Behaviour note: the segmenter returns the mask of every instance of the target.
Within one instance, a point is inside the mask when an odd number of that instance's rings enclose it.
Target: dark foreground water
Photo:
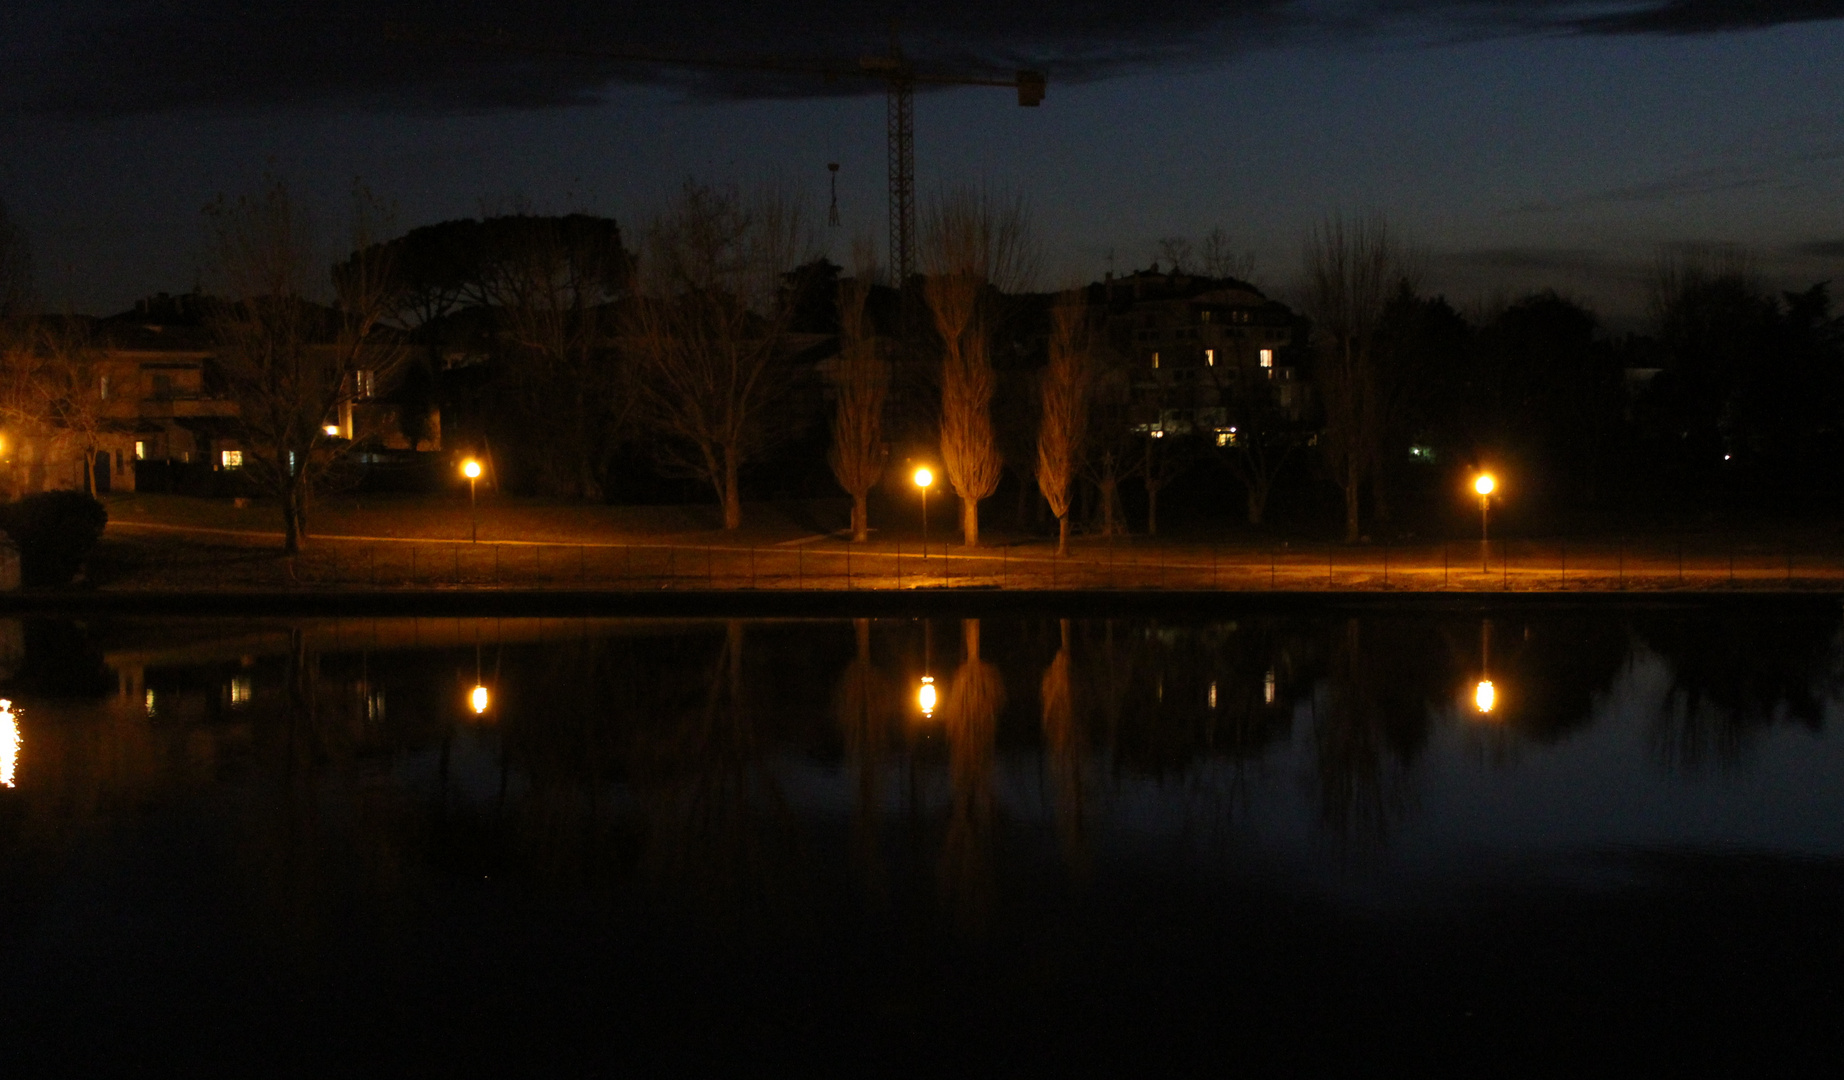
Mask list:
[[[806,1073],[1011,1075],[1050,1071],[1374,1073],[1402,1062],[1668,1071],[1770,1065],[1828,1071],[1844,1019],[1844,748],[1838,730],[1844,659],[1837,613],[1809,606],[1747,615],[1630,611],[1444,616],[1269,616],[1186,622],[1072,620],[719,622],[470,620],[0,622],[0,673],[13,710],[0,721],[0,1072],[20,1077],[234,1067],[248,1075]]]

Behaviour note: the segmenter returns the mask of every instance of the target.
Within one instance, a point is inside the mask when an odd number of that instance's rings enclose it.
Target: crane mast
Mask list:
[[[894,39],[889,54],[861,57],[856,64],[741,57],[699,57],[518,41],[499,35],[431,34],[393,25],[385,30],[387,38],[431,44],[455,45],[649,65],[695,69],[808,74],[830,81],[840,78],[877,78],[887,83],[888,261],[895,285],[901,289],[916,272],[916,206],[914,132],[914,94],[917,85],[1014,87],[1021,107],[1040,106],[1048,81],[1040,71],[1020,70],[1009,77],[992,74],[966,74],[918,69],[904,56]]]

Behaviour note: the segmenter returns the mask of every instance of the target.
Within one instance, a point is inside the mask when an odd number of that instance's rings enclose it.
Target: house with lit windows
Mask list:
[[[201,297],[160,295],[139,302],[130,312],[90,322],[88,339],[95,352],[87,367],[96,383],[91,403],[100,422],[83,437],[58,429],[0,434],[0,485],[13,495],[63,488],[83,489],[92,482],[99,493],[150,490],[207,493],[235,488],[235,473],[244,466],[236,403],[229,398],[215,367],[216,347],[205,321]],[[404,408],[374,371],[356,371],[349,399],[328,422],[327,435],[351,442],[364,442],[370,454],[440,450],[440,413],[433,405],[406,424]],[[79,442],[92,442],[97,448],[91,461]]]
[[[1090,307],[1104,312],[1103,331],[1109,345],[1131,372],[1130,421],[1136,431],[1156,438],[1171,435],[1200,435],[1226,447],[1242,436],[1237,419],[1257,406],[1283,424],[1298,426],[1311,419],[1311,392],[1297,361],[1304,337],[1301,320],[1285,305],[1266,297],[1253,285],[1234,279],[1215,279],[1183,273],[1161,273],[1157,266],[1118,278],[1111,274],[1088,290]]]

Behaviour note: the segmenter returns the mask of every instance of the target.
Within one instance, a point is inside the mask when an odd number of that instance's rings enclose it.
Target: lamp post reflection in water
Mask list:
[[[22,741],[17,718],[10,699],[0,699],[0,785],[9,788],[15,787],[17,762]]]
[[[1481,630],[1481,677],[1473,688],[1473,704],[1480,716],[1489,716],[1497,706],[1498,693],[1489,673],[1489,653],[1491,621],[1482,619]]]

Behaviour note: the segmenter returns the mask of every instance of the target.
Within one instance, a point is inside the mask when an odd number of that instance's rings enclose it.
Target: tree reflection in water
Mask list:
[[[871,895],[887,898],[912,886],[886,847],[915,842],[926,887],[917,894],[965,927],[986,925],[997,903],[996,876],[1029,845],[1000,846],[1001,775],[1042,775],[1065,878],[1100,875],[1122,806],[1155,804],[1193,833],[1221,839],[1298,805],[1338,847],[1379,846],[1414,813],[1421,766],[1443,725],[1467,724],[1459,739],[1489,740],[1493,752],[1467,768],[1515,768],[1519,747],[1568,748],[1590,724],[1630,718],[1669,768],[1737,767],[1775,726],[1818,727],[1843,688],[1837,612],[1812,607],[1765,616],[1555,613],[1493,616],[1489,667],[1500,701],[1488,726],[1460,706],[1482,674],[1479,619],[1400,615],[1337,619],[1261,616],[1211,622],[1060,620],[1025,625],[963,622],[959,664],[940,673],[939,741],[903,737],[914,690],[913,628],[864,620],[756,632],[742,622],[527,622],[245,625],[27,629],[24,665],[1,690],[21,706],[17,788],[1,790],[0,842],[11,858],[68,847],[147,810],[213,799],[252,919],[283,931],[304,955],[358,909],[383,928],[414,916],[428,892],[456,881],[649,902],[655,908],[723,922],[792,918],[822,886],[832,781],[850,837],[839,853]],[[888,827],[889,779],[904,773],[946,785],[940,832]],[[492,726],[470,724],[464,698],[478,671],[493,690]],[[1607,711],[1646,673],[1671,675],[1630,715]],[[999,736],[1009,685],[1023,722]],[[105,685],[96,678],[99,656],[116,669]],[[45,642],[80,644],[47,659]]]
[[[834,708],[848,765],[856,779],[852,824],[852,858],[868,894],[884,899],[889,882],[879,847],[883,796],[880,782],[893,754],[892,738],[898,727],[904,689],[901,683],[876,668],[871,651],[872,624],[870,619],[854,619],[853,624],[855,650],[834,691]]]
[[[1089,866],[1088,827],[1089,804],[1088,737],[1077,711],[1074,691],[1071,619],[1058,620],[1058,650],[1050,665],[1045,669],[1040,686],[1045,764],[1050,780],[1059,840],[1067,866],[1080,876],[1085,876]]]
[[[1004,704],[1004,685],[998,667],[981,659],[980,619],[962,619],[963,658],[950,683],[942,712],[948,748],[951,808],[940,860],[941,889],[955,920],[965,928],[983,927],[990,908],[993,887],[994,747],[998,715]]]
[[[1671,688],[1653,706],[1648,725],[1654,754],[1669,769],[1693,771],[1712,765],[1725,769],[1743,762],[1756,739],[1774,724],[1793,723],[1816,731],[1822,724],[1825,700],[1836,698],[1844,684],[1844,655],[1836,610],[1809,609],[1767,617],[1742,616],[1704,623],[1664,618],[1640,619],[1636,637],[1671,668]]]

